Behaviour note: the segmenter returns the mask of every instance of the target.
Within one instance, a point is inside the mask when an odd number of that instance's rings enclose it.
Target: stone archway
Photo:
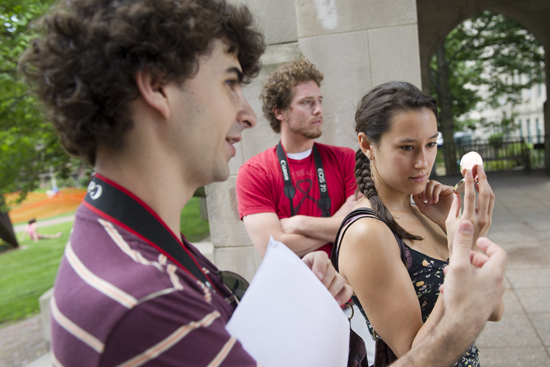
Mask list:
[[[443,2],[439,0],[417,0],[417,9],[420,55],[422,87],[425,93],[430,93],[430,86],[429,67],[430,61],[437,47],[452,29],[465,20],[485,10],[502,14],[520,23],[537,37],[545,49],[545,51],[550,49],[550,6],[550,2],[538,0],[472,0],[468,1],[460,0],[448,0]],[[547,171],[550,172],[550,105],[545,103],[545,161]],[[549,90],[550,57],[549,52],[545,52],[547,81],[546,82],[547,90]]]

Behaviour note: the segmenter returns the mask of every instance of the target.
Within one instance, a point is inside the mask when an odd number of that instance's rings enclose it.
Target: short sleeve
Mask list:
[[[244,216],[261,213],[277,213],[277,207],[274,183],[267,170],[263,169],[256,164],[252,164],[247,161],[239,170],[236,182],[236,190],[238,205],[239,216],[241,220]]]

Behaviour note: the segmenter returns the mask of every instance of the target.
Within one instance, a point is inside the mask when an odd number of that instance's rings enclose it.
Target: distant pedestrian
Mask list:
[[[26,238],[27,234],[34,242],[38,242],[39,239],[51,239],[58,238],[62,235],[62,231],[55,234],[39,234],[37,230],[37,225],[36,220],[37,219],[33,218],[29,220],[29,221],[22,238],[20,241],[22,241]]]

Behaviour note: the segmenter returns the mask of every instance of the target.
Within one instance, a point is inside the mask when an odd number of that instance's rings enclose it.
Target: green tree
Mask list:
[[[68,173],[70,160],[60,146],[51,125],[45,119],[39,103],[17,71],[17,63],[21,54],[27,47],[32,38],[34,28],[31,22],[44,13],[52,4],[54,0],[16,0],[3,0],[0,4],[0,173],[0,197],[7,192],[19,191],[23,198],[27,192],[36,188],[39,182],[39,175],[47,171],[52,167],[63,176]]]
[[[490,107],[496,107],[505,104],[516,104],[521,102],[521,89],[530,88],[535,84],[544,82],[544,56],[542,47],[536,37],[518,23],[502,15],[486,11],[467,20],[454,29],[439,46],[432,60],[430,69],[433,95],[438,100],[440,108],[439,126],[444,139],[445,166],[448,173],[457,173],[458,171],[453,135],[456,125],[456,120],[467,112],[476,108],[482,100],[479,87],[484,86],[488,91],[488,97],[483,102]],[[513,77],[518,75],[525,76],[521,78]]]
[[[40,175],[53,169],[60,178],[66,177],[83,163],[79,160],[68,156],[61,147],[51,125],[45,117],[40,104],[17,70],[18,59],[33,37],[35,30],[33,22],[48,10],[55,0],[1,0],[0,5],[0,212],[5,212],[9,209],[3,198],[3,194],[16,191],[20,193],[19,200],[23,199],[29,191],[36,189],[40,181]]]

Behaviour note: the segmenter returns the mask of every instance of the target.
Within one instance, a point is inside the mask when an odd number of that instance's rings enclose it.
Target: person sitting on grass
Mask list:
[[[58,232],[55,234],[39,234],[37,230],[37,225],[36,220],[37,219],[34,218],[30,219],[23,233],[23,236],[20,241],[21,242],[25,239],[27,235],[35,242],[38,242],[39,239],[50,239],[59,238],[62,234],[62,232]]]

